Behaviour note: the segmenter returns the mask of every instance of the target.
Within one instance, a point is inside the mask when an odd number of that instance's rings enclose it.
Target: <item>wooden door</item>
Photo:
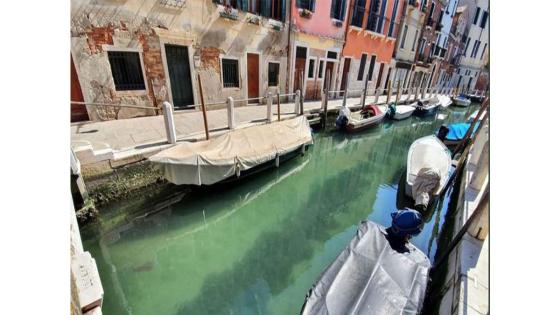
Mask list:
[[[248,98],[255,98],[259,97],[259,79],[260,75],[259,66],[259,54],[247,53],[247,70],[248,92]],[[258,100],[253,100],[248,103],[258,103]]]
[[[194,105],[190,67],[188,51],[188,47],[184,46],[165,44],[165,50],[171,88],[171,93],[173,100],[173,104],[175,108],[185,108]]]
[[[84,102],[84,100],[74,63],[71,56],[71,101]],[[88,121],[89,119],[86,106],[77,104],[71,104],[71,122]]]
[[[305,78],[306,51],[307,52],[305,47],[297,47],[296,50],[296,56],[294,76],[294,88],[293,86],[294,93],[297,89],[301,90],[303,96],[303,84],[302,77]]]
[[[332,80],[333,82],[334,72],[334,63],[329,61],[327,61],[325,69],[324,77],[324,81],[323,88],[324,90],[325,88],[329,91],[332,90],[331,85]]]
[[[340,90],[342,91],[346,89],[347,88],[348,78],[349,71],[351,63],[351,59],[349,58],[345,58],[344,62],[342,75],[341,82]],[[343,92],[341,92],[340,91],[339,96],[343,96]]]

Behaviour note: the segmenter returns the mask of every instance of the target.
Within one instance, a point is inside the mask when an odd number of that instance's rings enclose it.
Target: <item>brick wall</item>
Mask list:
[[[108,44],[109,45],[113,45],[113,40],[114,28],[111,26],[106,26],[104,27],[91,27],[86,30],[87,40],[88,46],[91,54],[102,53],[102,45]]]

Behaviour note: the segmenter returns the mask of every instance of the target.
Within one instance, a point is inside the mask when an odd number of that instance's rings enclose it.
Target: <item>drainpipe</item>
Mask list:
[[[348,30],[349,30],[350,22],[350,12],[353,8],[355,3],[355,0],[350,0],[346,14],[346,19],[345,17],[346,25],[344,33],[344,39],[341,52],[340,51],[339,62],[339,67],[343,66],[342,67],[342,72],[344,72],[344,64],[342,64],[343,54],[344,50],[346,46]],[[338,78],[336,79],[335,80],[335,85],[334,89],[336,90],[336,82]],[[346,84],[347,86],[348,84],[348,78]],[[341,74],[344,75],[344,73]],[[365,12],[364,15],[365,17]]]
[[[288,42],[287,61],[287,65],[286,86],[286,94],[290,93],[289,92],[290,83],[291,71],[291,43],[292,21],[292,0],[289,0],[288,24]],[[292,98],[288,95],[288,99]]]

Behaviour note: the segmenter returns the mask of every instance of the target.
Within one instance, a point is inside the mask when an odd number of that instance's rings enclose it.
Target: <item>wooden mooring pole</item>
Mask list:
[[[209,136],[208,123],[207,118],[205,105],[202,87],[201,82],[200,74],[198,74],[197,77],[198,77],[199,89],[200,96],[202,108],[204,122],[204,126],[205,130],[206,140],[209,140]]]
[[[278,116],[277,120],[279,121],[281,120],[281,116],[279,115],[281,115],[280,110],[281,110],[280,103],[280,94],[278,91],[277,96],[277,116]]]

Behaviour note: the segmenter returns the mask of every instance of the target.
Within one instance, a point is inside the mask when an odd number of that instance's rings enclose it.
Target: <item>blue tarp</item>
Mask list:
[[[455,123],[457,124],[452,124],[448,125],[449,131],[446,137],[446,140],[460,140],[464,138],[470,126],[470,123]],[[479,126],[479,125],[478,121],[475,126],[474,131],[476,131]]]

